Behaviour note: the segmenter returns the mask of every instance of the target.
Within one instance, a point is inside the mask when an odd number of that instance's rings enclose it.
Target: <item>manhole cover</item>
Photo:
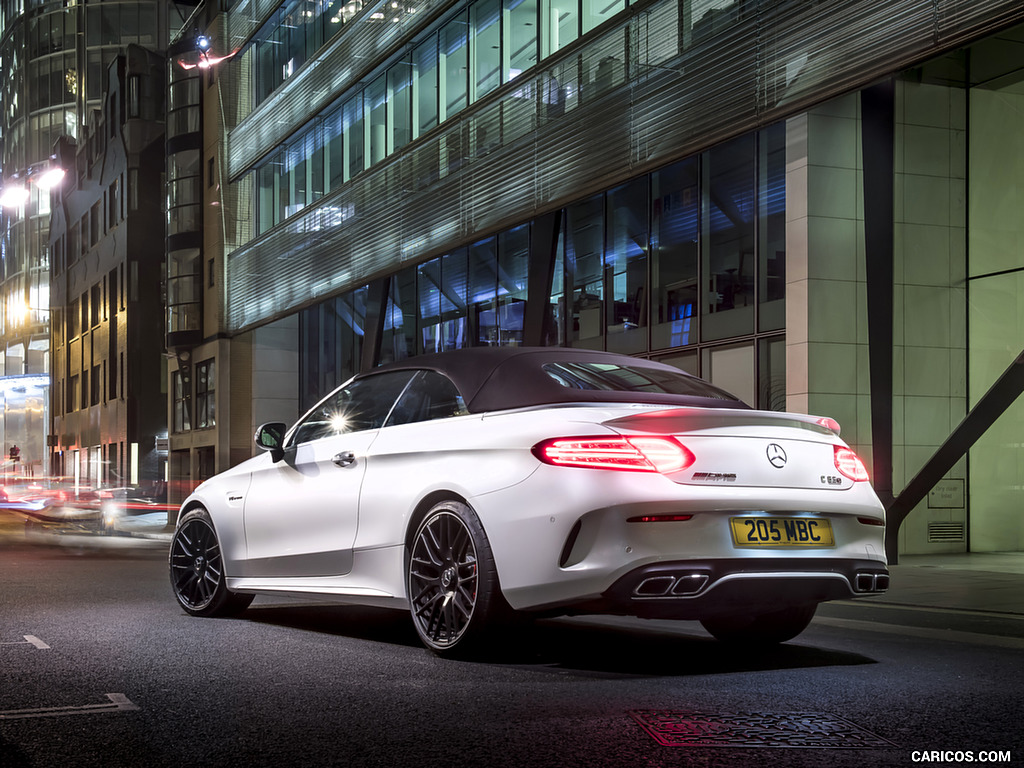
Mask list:
[[[872,749],[896,747],[894,743],[875,735],[840,717],[825,713],[707,713],[673,710],[634,710],[629,713],[656,741],[665,746],[708,747],[756,747]]]

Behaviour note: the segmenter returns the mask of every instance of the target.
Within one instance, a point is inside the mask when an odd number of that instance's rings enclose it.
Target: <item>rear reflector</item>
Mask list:
[[[694,463],[696,457],[685,446],[671,438],[641,436],[621,437],[603,437],[556,438],[534,445],[533,452],[539,460],[552,465],[601,469],[668,473],[682,470]]]
[[[626,522],[635,523],[677,522],[689,521],[694,515],[682,514],[665,514],[663,515],[647,515],[628,518]]]
[[[866,517],[861,516],[857,518],[858,522],[866,525],[884,527],[886,522],[882,519]]]
[[[834,462],[838,471],[847,478],[856,482],[865,481],[869,479],[868,473],[865,466],[859,457],[851,449],[841,446],[834,446]]]

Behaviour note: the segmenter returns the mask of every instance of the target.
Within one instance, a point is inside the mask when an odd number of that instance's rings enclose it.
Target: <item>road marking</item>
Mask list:
[[[64,716],[107,712],[140,710],[138,706],[131,702],[124,694],[116,693],[105,694],[111,703],[93,705],[54,707],[33,709],[13,710],[0,711],[0,720]]]
[[[30,635],[25,635],[23,641],[0,642],[0,645],[30,644],[39,649],[50,649],[50,646],[37,637]]]

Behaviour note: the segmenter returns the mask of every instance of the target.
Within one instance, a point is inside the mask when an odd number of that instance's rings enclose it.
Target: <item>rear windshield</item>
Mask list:
[[[698,378],[679,372],[659,368],[592,362],[561,362],[544,364],[543,369],[545,373],[564,387],[577,390],[635,392],[683,395],[726,400],[737,400],[734,396]]]

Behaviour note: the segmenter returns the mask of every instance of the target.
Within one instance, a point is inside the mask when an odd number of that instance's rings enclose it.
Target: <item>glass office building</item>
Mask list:
[[[218,425],[207,425],[206,444],[231,447],[205,464],[216,471],[250,452],[247,438],[258,421],[293,419],[317,397],[361,368],[429,351],[477,345],[558,345],[604,349],[668,361],[733,391],[758,408],[804,410],[836,417],[854,448],[887,468],[875,478],[897,497],[1024,346],[1014,281],[1024,262],[1013,209],[1019,148],[1013,121],[999,116],[1024,98],[1023,10],[1013,1],[806,2],[726,0],[647,0],[598,4],[585,0],[269,2],[238,0],[212,26],[218,55],[231,55],[207,81],[205,115],[219,126],[216,142],[207,141],[207,226],[217,229],[203,263],[204,343],[184,349],[193,360],[215,360]],[[1004,510],[1019,485],[1020,450],[1009,439],[1021,421],[1010,408],[974,448],[940,476],[900,529],[901,552],[1021,549],[1024,524]],[[183,418],[170,444],[194,470],[200,439]],[[173,407],[192,414],[199,392],[182,390]]]
[[[0,70],[5,74],[0,89],[0,183],[5,191],[24,187],[26,195],[18,204],[0,208],[0,388],[7,392],[23,376],[49,377],[50,371],[51,254],[49,249],[50,191],[36,182],[55,163],[55,144],[62,135],[76,141],[84,136],[89,114],[101,108],[108,67],[129,43],[162,52],[178,15],[165,0],[131,0],[127,2],[65,2],[61,0],[1,0],[0,5]],[[21,410],[7,419],[8,408],[0,416],[0,439],[7,450],[16,443],[21,451],[20,465],[10,469],[37,475],[48,473],[49,446],[51,393],[47,392],[36,399],[42,402],[42,418],[27,418]]]

